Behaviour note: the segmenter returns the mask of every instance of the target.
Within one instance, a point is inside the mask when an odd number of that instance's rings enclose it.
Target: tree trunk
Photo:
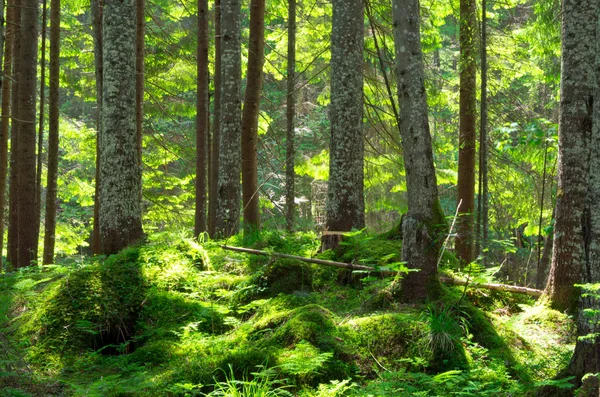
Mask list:
[[[6,196],[8,165],[8,141],[10,113],[11,85],[10,75],[12,75],[13,45],[15,18],[15,9],[10,1],[7,6],[7,13],[5,34],[3,67],[4,75],[2,82],[2,117],[0,123],[0,271],[3,266],[2,252],[4,245],[5,217]],[[5,15],[1,12],[0,15]]]
[[[439,285],[437,274],[437,260],[446,227],[444,215],[439,203],[428,116],[420,35],[419,0],[393,0],[394,39],[395,39],[399,102],[400,106],[400,128],[403,145],[408,199],[408,211],[402,222],[403,245],[402,252],[402,259],[410,267],[419,269],[419,271],[409,273],[402,279],[401,294],[406,301],[422,301],[437,294]]]
[[[218,201],[215,228],[216,234],[222,237],[227,237],[236,233],[239,228],[240,206],[241,140],[241,115],[240,102],[241,68],[241,5],[239,0],[221,0],[221,21],[222,51],[221,76],[222,80],[221,95],[221,114],[219,158]]]
[[[259,202],[257,145],[258,141],[258,120],[263,77],[264,53],[264,24],[265,0],[251,0],[250,9],[250,27],[247,81],[242,119],[242,181],[244,216],[244,225],[246,230],[258,230],[260,226],[260,213]]]
[[[211,188],[209,192],[208,225],[208,231],[210,236],[215,236],[216,226],[216,219],[218,195],[219,156],[220,134],[221,100],[221,22],[220,18],[221,12],[221,0],[214,0],[215,49],[214,79],[213,130],[211,146],[211,163],[210,170]]]
[[[561,97],[560,102],[559,137],[558,193],[555,211],[554,242],[552,264],[545,293],[553,308],[575,312],[578,300],[578,292],[574,285],[581,282],[581,265],[584,260],[583,216],[588,182],[589,145],[592,128],[593,87],[594,83],[593,68],[595,53],[595,9],[596,5],[594,0],[563,0]]]
[[[363,111],[363,57],[364,37],[363,0],[333,0],[333,11],[331,45],[331,102],[329,111],[331,126],[330,159],[328,193],[326,206],[327,214],[326,226],[329,231],[347,231],[364,228],[365,224],[364,209],[364,136],[362,123]]]
[[[480,121],[479,160],[479,176],[478,221],[478,229],[477,238],[479,242],[475,255],[482,255],[485,261],[489,227],[489,198],[488,175],[488,152],[487,143],[488,139],[487,126],[488,122],[487,89],[488,72],[487,61],[487,0],[482,0],[481,55],[481,98]]]
[[[141,174],[139,165],[135,114],[136,80],[136,12],[134,3],[117,0],[106,0],[104,5],[103,26],[103,94],[100,163],[100,206],[99,221],[102,253],[109,254],[115,253],[142,237],[140,196]]]
[[[288,41],[287,64],[287,83],[286,128],[286,225],[288,231],[293,231],[294,227],[295,213],[295,142],[295,80],[296,54],[295,50],[296,42],[296,0],[289,0],[288,19]]]
[[[56,220],[57,186],[58,170],[59,142],[59,102],[60,56],[60,0],[51,0],[50,29],[50,80],[49,103],[49,122],[48,155],[47,190],[46,199],[46,212],[43,263],[48,264],[54,263]]]
[[[196,179],[195,183],[196,193],[195,218],[195,237],[207,230],[206,223],[206,192],[207,170],[206,152],[208,132],[208,121],[209,97],[208,93],[209,83],[208,66],[209,58],[208,53],[209,49],[208,28],[208,4],[207,0],[198,0],[198,32],[197,63],[197,98],[196,121]]]
[[[475,35],[477,24],[475,0],[460,0],[460,61],[459,138],[457,201],[462,203],[458,211],[459,215],[457,228],[456,247],[456,256],[465,264],[472,262],[474,250],[473,243],[473,223],[474,201],[475,170],[476,136],[476,45]]]
[[[136,142],[138,154],[138,166],[142,169],[142,148],[143,126],[143,112],[145,72],[144,68],[145,44],[145,0],[136,0],[136,98],[135,110],[136,112]],[[140,184],[140,203],[141,201],[141,186]]]
[[[12,83],[11,112],[11,143],[9,184],[10,188],[9,193],[9,218],[8,241],[8,261],[15,267],[18,256],[18,180],[17,162],[18,140],[19,116],[19,103],[18,99],[19,93],[19,81],[21,72],[20,67],[21,29],[21,8],[22,0],[13,0],[14,17],[13,56],[13,78]]]
[[[22,0],[20,64],[20,75],[18,80],[19,94],[18,93],[19,111],[17,161],[18,185],[17,189],[18,243],[16,267],[30,266],[31,262],[37,260],[37,248],[39,232],[39,227],[35,227],[37,218],[36,213],[37,206],[36,181],[36,113],[38,37],[38,0]]]
[[[41,38],[41,52],[40,67],[41,71],[40,76],[40,98],[38,124],[37,161],[36,172],[36,222],[35,226],[40,230],[42,207],[42,186],[41,181],[42,177],[43,155],[43,143],[45,118],[46,68],[46,54],[47,20],[47,0],[43,0],[42,13]],[[36,252],[35,257],[37,257],[37,245],[36,248]]]
[[[102,105],[103,58],[102,53],[103,49],[102,40],[102,18],[103,0],[91,0],[92,28],[94,44],[95,75],[96,77],[96,100],[97,104],[96,125],[96,159],[95,182],[94,205],[92,240],[92,250],[93,254],[97,255],[101,253],[100,244],[99,212],[100,204],[100,149],[101,147],[100,140]]]

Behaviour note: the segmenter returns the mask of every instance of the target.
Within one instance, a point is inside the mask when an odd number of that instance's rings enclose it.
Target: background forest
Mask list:
[[[552,294],[536,304],[550,273],[558,176],[561,63],[561,21],[566,7],[558,0],[397,0],[304,0],[234,1],[138,0],[120,13],[116,1],[16,0],[0,10],[6,16],[0,152],[0,197],[3,253],[0,280],[0,395],[13,396],[278,396],[399,396],[572,395],[598,389],[597,379],[582,383],[582,374],[596,371],[584,364],[585,343],[597,347],[596,336],[576,345],[577,336],[595,331],[577,311]],[[404,135],[408,112],[424,98],[425,135],[430,136],[437,193],[422,197],[436,216],[444,212],[419,250],[411,247],[415,173],[404,164],[414,148]],[[121,171],[117,154],[131,150],[126,169],[141,173],[141,183],[115,193],[140,204],[142,230],[134,227],[122,237],[98,226],[98,208],[108,208],[109,187],[136,177]],[[423,95],[415,97],[399,77],[414,70],[397,59],[405,50],[398,22],[414,20],[421,35],[416,60],[422,55]],[[352,161],[333,157],[358,141],[362,177],[350,184],[334,174],[338,160],[348,170]],[[338,33],[335,24],[362,4],[362,29]],[[332,210],[337,194],[344,203],[359,195],[359,220]],[[352,76],[360,80],[359,95],[341,106],[339,87]],[[248,142],[231,139],[230,116],[258,135]],[[229,22],[240,30],[240,65],[231,54]],[[246,188],[245,152],[255,154],[254,181]],[[130,55],[131,79],[117,77],[119,56]],[[354,271],[306,263],[303,257],[345,265]],[[132,99],[129,107],[109,103],[115,91]],[[357,117],[359,137],[339,119]],[[247,247],[262,256],[224,250],[221,246]],[[335,68],[336,59],[352,60],[358,53],[358,65]],[[364,46],[341,45],[355,32]],[[431,271],[437,279],[435,294],[427,283]],[[239,165],[243,188],[230,161]],[[233,200],[223,194],[237,185]],[[229,77],[241,72],[239,87]],[[471,187],[463,185],[465,175],[472,175]],[[583,277],[569,284],[598,281]],[[119,141],[127,135],[140,141]],[[576,39],[595,45],[580,34]]]

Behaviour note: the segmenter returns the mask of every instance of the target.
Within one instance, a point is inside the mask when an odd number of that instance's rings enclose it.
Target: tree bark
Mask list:
[[[555,211],[554,242],[551,268],[545,293],[552,307],[562,311],[576,312],[579,292],[574,285],[581,282],[581,265],[584,260],[584,232],[582,222],[584,214],[585,200],[588,183],[589,147],[592,125],[593,89],[594,81],[593,68],[595,53],[595,11],[596,5],[594,0],[563,0],[561,97],[560,102],[559,133],[558,194]]]
[[[209,192],[208,225],[208,231],[210,236],[215,236],[216,226],[216,219],[218,195],[218,186],[220,142],[221,93],[221,22],[220,18],[221,14],[221,0],[215,0],[214,3],[215,49],[214,80],[213,110],[214,108],[213,119],[213,130],[211,146],[211,163],[210,170],[211,188]]]
[[[472,262],[474,250],[473,242],[474,196],[475,179],[476,125],[476,47],[475,33],[477,26],[477,18],[475,0],[460,0],[460,60],[459,142],[457,202],[462,202],[459,213],[456,242],[456,256],[465,264]]]
[[[91,0],[92,27],[94,46],[95,73],[96,79],[96,100],[97,104],[96,125],[96,159],[95,182],[94,205],[92,239],[92,250],[93,254],[97,255],[101,253],[99,220],[100,198],[100,152],[101,144],[100,144],[102,105],[103,58],[102,53],[103,49],[102,36],[102,18],[103,0]]]
[[[439,289],[439,281],[437,275],[437,263],[439,251],[443,241],[443,233],[446,229],[445,217],[439,203],[430,132],[424,79],[423,58],[421,49],[419,0],[393,0],[393,14],[399,100],[400,106],[400,128],[403,145],[408,197],[408,211],[405,215],[402,224],[403,241],[402,258],[408,266],[420,270],[408,274],[402,279],[401,290],[402,297],[408,301],[420,301],[436,296]]]
[[[7,11],[3,60],[3,68],[4,76],[2,82],[2,117],[0,123],[0,271],[3,267],[2,250],[4,246],[5,216],[6,197],[8,166],[8,144],[10,113],[11,87],[11,82],[13,54],[14,29],[15,21],[15,8],[10,0],[7,6]],[[5,15],[1,12],[0,15]]]
[[[41,52],[40,67],[41,71],[40,76],[40,96],[38,124],[37,160],[36,171],[36,222],[35,226],[40,230],[42,207],[42,186],[41,181],[42,177],[43,155],[43,144],[45,117],[46,89],[46,54],[47,20],[47,0],[43,0],[42,11],[41,40]],[[36,258],[37,256],[37,245],[36,247]]]
[[[208,92],[209,82],[208,68],[209,58],[208,53],[209,49],[208,28],[208,4],[207,0],[198,0],[198,35],[197,58],[197,98],[196,121],[196,178],[195,182],[196,194],[195,217],[195,237],[207,230],[206,219],[206,192],[207,170],[207,138],[209,134],[208,122],[209,96]]]
[[[260,230],[260,213],[259,202],[257,144],[258,146],[258,121],[263,77],[264,53],[264,24],[265,0],[251,0],[250,7],[250,29],[247,80],[242,118],[242,181],[244,216],[244,225],[246,230]]]
[[[487,90],[488,73],[487,50],[487,0],[482,0],[481,45],[481,92],[480,125],[479,154],[479,187],[478,210],[478,231],[477,236],[478,246],[476,250],[476,255],[482,255],[485,263],[486,250],[488,241],[489,223],[489,197],[488,174],[488,149],[487,145],[488,137],[487,127],[488,121]]]
[[[289,5],[288,14],[288,39],[287,62],[287,94],[286,117],[286,225],[288,231],[293,231],[294,227],[295,213],[295,133],[295,83],[296,53],[295,49],[296,45],[296,0],[288,0]]]
[[[241,196],[240,187],[241,159],[241,120],[240,97],[241,75],[241,5],[239,0],[222,0],[221,7],[222,50],[221,75],[222,80],[221,95],[221,114],[219,158],[218,200],[215,229],[216,234],[222,237],[227,237],[236,233],[239,229],[240,203]]]
[[[39,231],[39,227],[35,227],[37,216],[36,169],[36,112],[38,37],[38,0],[22,0],[21,7],[22,12],[21,24],[20,75],[18,80],[19,98],[19,111],[17,159],[18,186],[17,191],[18,243],[16,267],[22,267],[29,266],[36,258]]]
[[[143,112],[145,71],[144,67],[145,47],[145,0],[136,0],[136,106],[136,142],[138,154],[138,165],[141,170],[142,164],[142,148],[143,126]],[[141,200],[141,186],[140,184],[140,202]]]
[[[48,148],[48,162],[45,227],[43,263],[48,264],[54,263],[56,224],[57,187],[58,169],[59,143],[59,102],[60,56],[60,0],[51,0],[50,27],[50,80],[49,103],[49,125]]]
[[[364,136],[362,123],[363,111],[363,73],[364,21],[363,13],[364,7],[363,0],[332,0],[333,10],[331,45],[331,101],[329,113],[331,125],[330,159],[328,193],[326,207],[327,215],[326,228],[331,231],[349,231],[353,229],[361,229],[365,227],[364,204]]]
[[[18,99],[19,93],[19,81],[21,72],[20,68],[21,28],[21,8],[22,0],[14,0],[13,5],[14,17],[13,56],[13,75],[11,105],[11,125],[10,138],[11,144],[10,159],[9,182],[10,187],[9,194],[9,218],[8,241],[8,261],[15,267],[18,256],[18,183],[17,158],[18,145],[19,111],[19,103]]]
[[[103,25],[103,93],[100,162],[100,206],[99,221],[102,253],[109,254],[115,253],[143,237],[140,200],[141,171],[139,166],[135,112],[136,82],[136,10],[133,1],[106,0],[104,4]]]

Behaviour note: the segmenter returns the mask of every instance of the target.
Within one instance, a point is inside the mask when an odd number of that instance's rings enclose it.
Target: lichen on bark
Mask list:
[[[103,83],[100,161],[100,209],[99,218],[102,252],[108,254],[114,253],[134,242],[142,237],[140,192],[141,180],[141,171],[138,158],[136,130],[135,95],[135,54],[136,22],[135,1],[105,0],[103,12]]]

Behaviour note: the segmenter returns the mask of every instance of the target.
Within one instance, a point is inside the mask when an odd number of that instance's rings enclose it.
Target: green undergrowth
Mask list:
[[[365,233],[351,233],[337,250],[318,253],[319,239],[311,233],[293,234],[267,232],[215,242],[191,239],[171,234],[155,234],[145,243],[108,258],[91,258],[79,263],[30,268],[0,275],[0,389],[5,396],[340,396],[446,396],[525,395],[555,375],[567,364],[573,341],[572,321],[568,317],[523,299],[487,291],[446,287],[441,300],[420,306],[399,304],[388,292],[392,279],[266,256],[251,256],[221,249],[220,244],[238,246],[307,257],[315,257],[393,269],[400,266],[401,241],[388,235],[369,236]]]

